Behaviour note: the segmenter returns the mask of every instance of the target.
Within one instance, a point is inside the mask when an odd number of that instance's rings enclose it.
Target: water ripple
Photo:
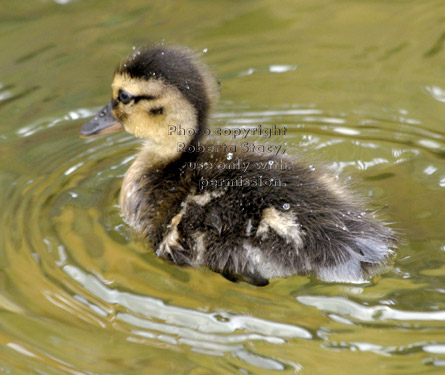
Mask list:
[[[404,311],[395,309],[388,306],[379,305],[370,307],[364,306],[344,298],[340,297],[306,296],[300,296],[296,298],[302,304],[314,307],[320,310],[325,311],[343,316],[345,315],[358,320],[368,322],[387,321],[391,320],[404,321],[441,321],[445,322],[445,311],[421,312],[423,311]]]
[[[226,127],[249,127],[245,124],[256,125],[264,125],[269,124],[286,125],[290,134],[294,135],[298,132],[306,132],[330,136],[338,136],[360,140],[397,143],[407,146],[415,145],[419,148],[441,155],[445,154],[445,135],[424,126],[421,121],[408,117],[407,111],[402,111],[405,115],[395,114],[366,114],[356,111],[350,113],[333,116],[312,106],[308,108],[287,108],[272,110],[256,111],[242,110],[238,112],[228,111],[221,113],[215,113],[212,117],[218,125],[224,119]]]
[[[70,111],[61,117],[50,118],[37,120],[37,121],[31,124],[18,129],[16,132],[17,135],[23,137],[28,137],[37,133],[53,127],[60,123],[65,122],[71,120],[76,120],[90,117],[96,113],[96,110],[92,110],[81,108],[71,111]]]
[[[165,304],[162,300],[144,296],[135,295],[125,292],[121,292],[115,289],[108,288],[95,277],[87,274],[80,269],[72,265],[67,265],[62,269],[87,290],[102,300],[112,304],[119,304],[131,311],[149,318],[162,319],[167,323],[176,327],[184,327],[180,330],[176,328],[167,328],[167,326],[132,317],[126,313],[118,316],[123,320],[130,320],[135,324],[141,327],[162,327],[170,333],[183,333],[194,338],[211,338],[216,341],[228,343],[242,341],[247,337],[264,340],[275,343],[284,343],[283,338],[297,338],[310,339],[312,336],[310,332],[298,326],[268,321],[250,316],[235,315],[222,311],[214,313],[206,313]],[[248,334],[240,337],[200,335],[190,330],[207,333],[232,333],[238,330],[245,330]]]
[[[432,86],[430,87],[426,87],[426,89],[432,96],[437,101],[445,103],[445,90],[444,90],[441,88],[436,86]]]
[[[0,177],[7,189],[0,220],[7,233],[1,239],[7,250],[5,261],[0,253],[0,261],[12,268],[22,283],[14,286],[20,291],[0,297],[0,303],[6,312],[20,316],[27,310],[11,296],[23,293],[38,294],[44,302],[37,307],[59,322],[80,321],[84,328],[80,340],[71,340],[81,346],[85,335],[92,341],[96,333],[89,333],[90,328],[102,330],[104,336],[119,335],[142,352],[160,349],[184,353],[198,353],[225,359],[238,368],[295,373],[303,370],[305,350],[330,349],[368,352],[383,356],[394,356],[414,349],[435,356],[442,355],[441,342],[427,341],[421,345],[402,339],[397,344],[369,341],[360,336],[365,323],[401,322],[406,329],[415,329],[415,324],[429,321],[442,322],[445,318],[443,308],[436,311],[407,311],[380,303],[374,306],[366,306],[344,297],[316,297],[309,294],[288,299],[286,288],[294,288],[298,278],[276,281],[286,291],[280,296],[280,287],[274,289],[274,282],[266,289],[250,289],[242,284],[231,284],[222,292],[218,288],[223,281],[215,275],[196,276],[202,271],[185,269],[165,264],[132,237],[131,231],[122,222],[117,204],[121,178],[132,161],[139,142],[129,135],[118,134],[88,139],[78,138],[79,120],[94,114],[94,109],[77,108],[57,118],[45,118],[14,130],[8,142],[13,141],[15,148],[26,145],[21,154],[26,163],[17,170],[4,163],[6,170]],[[394,117],[370,118],[364,119],[353,113],[332,113],[310,105],[306,107],[292,106],[262,109],[232,106],[213,115],[212,126],[236,127],[285,125],[290,133],[276,141],[286,141],[289,150],[319,154],[335,172],[362,170],[375,182],[384,182],[395,174],[390,168],[421,158],[428,151],[438,155],[443,147],[444,136],[425,127],[416,127],[408,113]],[[444,183],[445,172],[434,157],[419,168],[421,177],[436,187]],[[19,350],[23,348],[41,359],[43,350],[27,350],[38,346],[10,340],[17,345],[7,348],[18,355],[27,356]],[[214,277],[216,288],[209,282],[209,291],[203,291],[201,277]],[[409,280],[412,276],[403,268],[395,267],[394,274]],[[59,353],[53,361],[62,361],[63,354]],[[440,360],[432,359],[433,366],[440,366]],[[311,307],[318,308],[318,313],[307,311]],[[264,306],[264,311],[252,307],[259,305]],[[27,289],[22,285],[34,285]]]
[[[255,341],[262,341],[272,344],[285,344],[287,339],[293,338],[304,339],[311,339],[312,335],[309,331],[298,326],[270,321],[250,316],[237,315],[222,311],[207,313],[166,304],[161,300],[150,297],[132,294],[107,287],[95,277],[72,265],[64,265],[63,270],[86,290],[101,300],[114,305],[119,304],[133,313],[119,312],[115,315],[117,320],[131,325],[129,341],[140,342],[134,337],[154,339],[173,345],[187,345],[194,351],[206,354],[219,356],[227,352],[240,359],[259,368],[280,370],[284,369],[286,361],[282,362],[256,354],[248,350],[246,346],[240,344]],[[85,297],[74,297],[93,311],[104,317],[108,315],[106,311],[88,301]],[[294,369],[301,366],[292,362]],[[162,320],[163,323],[151,320]]]

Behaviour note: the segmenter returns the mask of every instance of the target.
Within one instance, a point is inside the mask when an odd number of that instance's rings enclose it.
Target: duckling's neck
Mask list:
[[[203,120],[199,121],[199,125],[194,127],[197,130],[193,136],[178,136],[178,134],[170,134],[163,138],[164,142],[155,142],[147,140],[143,143],[142,147],[135,160],[127,172],[124,179],[123,184],[131,184],[131,182],[137,180],[140,176],[150,172],[150,170],[160,170],[168,168],[172,174],[175,170],[179,174],[182,166],[188,162],[194,160],[198,157],[197,146],[202,137],[203,131],[206,127],[206,122],[204,118]]]
[[[132,169],[134,165],[142,164],[146,168],[150,166],[154,168],[160,167],[166,165],[179,159],[182,153],[178,152],[177,145],[172,145],[156,144],[149,141],[145,141],[133,164],[131,167]]]
[[[176,139],[175,142],[170,142],[174,139],[170,139],[169,142],[163,143],[156,143],[146,140],[143,144],[141,149],[137,156],[135,161],[131,168],[136,167],[141,163],[146,169],[151,167],[154,168],[162,168],[171,164],[182,164],[195,159],[199,154],[195,151],[198,149],[198,145],[202,138],[202,132],[197,132],[195,136],[186,139],[180,138]]]
[[[183,172],[187,162],[194,160],[198,156],[198,152],[180,152],[175,148],[146,141],[137,156],[135,160],[126,173],[122,185],[120,197],[120,203],[123,215],[127,223],[138,229],[141,224],[141,211],[145,206],[144,202],[144,197],[148,190],[162,182],[166,176],[173,181],[177,181]],[[199,137],[192,139],[189,145],[198,141]],[[161,194],[171,194],[167,190],[163,190]]]

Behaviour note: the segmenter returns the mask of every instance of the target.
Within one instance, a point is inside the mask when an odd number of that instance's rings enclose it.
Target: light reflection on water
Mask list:
[[[213,14],[209,23],[196,10],[207,6],[186,0],[178,17],[173,4],[154,5],[136,0],[127,1],[124,9],[118,3],[92,4],[81,0],[9,4],[3,16],[0,50],[4,75],[0,79],[0,170],[0,373],[20,374],[231,374],[293,374],[422,373],[441,374],[445,365],[444,239],[445,205],[445,155],[442,23],[443,5],[430,1],[399,4],[368,2],[338,2],[317,7],[307,2],[282,2],[279,8],[271,1],[247,5],[216,1],[205,11]],[[114,66],[132,45],[142,44],[149,30],[155,39],[169,38],[175,43],[208,50],[204,58],[214,66],[222,81],[222,99],[211,119],[211,127],[287,126],[286,136],[266,141],[286,145],[289,153],[316,165],[321,162],[335,174],[356,182],[356,188],[400,233],[402,242],[395,258],[384,274],[361,285],[328,284],[302,277],[274,280],[265,288],[234,284],[206,270],[181,268],[160,261],[122,221],[117,204],[121,180],[141,143],[125,133],[83,140],[78,136],[80,125],[109,99],[109,80]],[[265,142],[265,138],[253,137],[248,141]],[[184,30],[189,30],[188,38],[180,38]],[[234,142],[229,138],[218,138],[219,142]]]
[[[387,320],[414,321],[445,321],[445,311],[422,312],[420,311],[403,311],[392,308],[388,306],[378,306],[366,307],[343,298],[339,297],[305,296],[299,296],[296,300],[306,305],[315,307],[322,311],[332,312],[337,314],[350,316],[352,318],[363,321],[383,321]]]
[[[284,319],[267,319],[267,307],[259,315],[238,313],[228,305],[212,302],[213,308],[206,312],[192,307],[182,307],[183,300],[178,294],[176,303],[168,303],[160,297],[149,296],[154,291],[140,289],[138,278],[124,277],[119,283],[125,289],[130,288],[135,290],[123,291],[113,285],[122,275],[115,274],[127,268],[130,273],[141,267],[148,273],[142,278],[169,285],[168,274],[178,272],[178,268],[151,257],[146,267],[139,264],[141,260],[122,252],[123,246],[133,242],[131,232],[121,221],[116,203],[120,180],[116,176],[122,176],[134,158],[134,146],[139,143],[124,133],[103,138],[76,140],[77,146],[72,150],[57,146],[59,139],[47,139],[47,145],[53,144],[53,156],[48,166],[39,165],[34,177],[16,185],[16,194],[34,196],[33,200],[14,198],[9,204],[15,208],[17,214],[14,221],[20,229],[25,222],[30,229],[43,216],[49,218],[53,225],[43,224],[37,232],[33,229],[26,234],[24,246],[32,249],[32,258],[37,267],[36,271],[54,269],[48,273],[72,292],[63,295],[54,284],[51,289],[41,291],[46,300],[66,316],[77,316],[86,324],[101,327],[105,330],[113,329],[122,333],[128,343],[150,347],[159,345],[168,351],[176,347],[210,357],[223,358],[262,370],[298,372],[304,370],[304,358],[299,356],[279,355],[282,350],[270,348],[297,347],[303,342],[320,341],[325,348],[374,353],[385,357],[418,347],[426,353],[441,355],[441,344],[432,339],[419,343],[404,339],[392,343],[380,342],[371,334],[369,342],[361,341],[360,325],[390,323],[391,331],[399,329],[413,329],[436,322],[441,326],[445,319],[445,310],[426,311],[398,309],[395,298],[386,297],[391,290],[379,292],[381,296],[370,305],[366,301],[354,302],[348,298],[365,295],[372,285],[346,286],[341,290],[349,296],[310,295],[305,292],[318,289],[318,282],[297,293],[295,300],[301,307],[291,304],[299,317],[315,315],[312,309],[305,312],[305,306],[319,310],[319,323],[314,324],[304,317],[301,324]],[[388,149],[368,135],[356,134],[354,128],[331,128],[332,121],[317,126],[326,128],[313,134],[290,127],[291,135],[285,137],[296,149],[323,152],[340,146],[360,150],[361,157],[332,162],[328,167],[340,175],[346,170],[371,171],[409,162],[421,156],[424,151],[396,142]],[[220,110],[214,117],[216,126],[222,126],[218,119],[224,118],[224,126],[237,126],[231,118],[252,116],[263,119],[262,125],[293,121],[311,127],[311,123],[302,118],[314,109],[301,110],[270,110],[231,114]],[[34,359],[42,358],[34,348],[10,341],[7,348]],[[28,130],[16,132],[26,139],[38,133],[46,134],[52,130],[47,126],[35,125],[22,128]],[[75,116],[65,117],[54,126],[64,126],[68,123],[78,124],[78,117],[90,115],[93,111],[77,110]],[[23,313],[21,306],[5,296],[0,302],[4,309],[19,314]],[[387,278],[413,279],[407,272],[394,267]],[[349,339],[337,341],[336,336],[342,336],[343,327],[353,327],[357,331]],[[439,175],[440,165],[436,163],[423,169],[422,174],[430,176]],[[247,285],[229,283],[229,290],[236,293],[246,292]],[[189,277],[201,279],[210,275],[201,275],[202,270],[185,270]],[[274,293],[265,292],[264,297],[272,303],[281,294],[278,288]],[[293,284],[291,278],[274,282],[287,288]],[[374,182],[387,181],[383,174],[381,181],[372,176],[370,191],[377,191]],[[85,247],[84,240],[95,235],[99,237],[101,243],[94,241]],[[54,167],[50,181],[38,177]],[[325,118],[322,110],[317,110],[317,124],[322,124]],[[211,279],[223,285],[228,282],[212,274]],[[430,362],[435,366],[441,367],[441,360],[434,359]],[[134,265],[122,267],[124,259]],[[155,271],[151,266],[162,267],[161,273]],[[263,345],[269,346],[266,351],[256,349]],[[266,289],[253,288],[257,294]],[[141,247],[138,251],[144,256],[145,250]],[[337,133],[339,138],[332,138],[332,132]],[[26,151],[34,154],[33,146]],[[327,317],[332,323],[323,322]]]

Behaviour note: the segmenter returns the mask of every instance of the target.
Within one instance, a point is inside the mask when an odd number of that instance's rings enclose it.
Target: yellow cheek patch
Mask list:
[[[182,94],[177,88],[167,84],[161,79],[152,78],[148,80],[132,78],[127,74],[116,73],[113,82],[113,98],[118,98],[119,90],[123,90],[134,96],[148,96],[155,97],[151,100],[146,100],[134,101],[127,104],[119,103],[117,108],[113,110],[114,115],[124,126],[126,131],[138,137],[149,140],[155,145],[169,151],[176,150],[178,143],[188,144],[193,136],[189,134],[180,136],[175,134],[168,135],[169,126],[181,126],[185,128],[190,128],[194,129],[198,126],[197,121],[197,114],[196,110],[193,106]],[[162,108],[162,114],[152,114],[150,110],[154,110]]]

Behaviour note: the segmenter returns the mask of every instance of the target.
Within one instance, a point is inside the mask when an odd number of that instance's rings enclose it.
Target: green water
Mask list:
[[[445,365],[445,3],[441,1],[331,1],[325,0],[279,1],[100,1],[0,0],[0,374],[262,374],[443,374]],[[302,153],[316,162],[327,162],[333,172],[353,177],[359,190],[401,234],[403,240],[389,269],[370,283],[357,285],[329,284],[303,277],[274,280],[265,288],[231,283],[210,271],[176,267],[159,260],[150,248],[139,242],[119,216],[118,196],[122,177],[133,160],[139,141],[124,133],[83,140],[78,135],[81,124],[109,99],[111,78],[115,65],[136,46],[164,40],[168,44],[188,46],[202,52],[204,61],[212,66],[222,83],[222,97],[212,117],[211,127],[251,125],[287,125],[288,135],[273,142],[288,144],[288,154]]]

